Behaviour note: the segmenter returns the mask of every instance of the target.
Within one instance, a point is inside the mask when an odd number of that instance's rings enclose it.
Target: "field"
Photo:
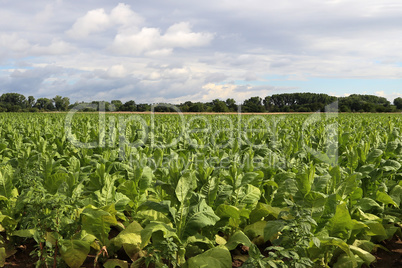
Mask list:
[[[17,113],[0,113],[0,266],[75,267],[228,267],[367,267],[376,264],[376,256],[383,254],[386,245],[401,238],[402,212],[400,208],[402,197],[402,114],[339,114],[333,113],[274,115],[203,115],[60,113],[37,114]],[[393,265],[400,264],[397,254]]]

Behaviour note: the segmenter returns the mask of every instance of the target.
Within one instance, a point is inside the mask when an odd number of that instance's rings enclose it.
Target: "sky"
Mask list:
[[[253,96],[263,97],[274,94],[300,92],[324,93],[340,97],[352,94],[369,94],[386,97],[392,102],[394,98],[402,96],[402,2],[398,0],[285,0],[281,1],[261,0],[182,1],[176,0],[153,0],[121,1],[105,0],[57,1],[0,0],[0,93],[15,92],[28,96],[52,98],[57,95],[70,98],[70,102],[100,100],[134,100],[138,103],[201,101],[234,98],[238,103]]]

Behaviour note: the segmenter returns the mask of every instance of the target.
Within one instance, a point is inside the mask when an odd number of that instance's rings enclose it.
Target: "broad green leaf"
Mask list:
[[[250,240],[242,231],[238,231],[232,235],[228,240],[227,244],[225,245],[229,250],[233,250],[234,249],[240,244],[244,245],[245,246],[250,247],[252,242]]]
[[[341,239],[333,237],[319,237],[321,244],[321,246],[336,246],[338,247],[345,252],[348,256],[352,256],[349,246],[346,242]]]
[[[214,225],[220,218],[215,214],[211,207],[206,204],[205,200],[202,200],[199,204],[191,206],[187,215],[185,225],[183,229],[184,230],[183,234],[184,236],[183,238],[194,235],[200,230],[205,227]]]
[[[200,192],[205,196],[207,204],[211,206],[213,206],[214,203],[219,189],[219,180],[218,178],[213,176],[203,185]]]
[[[175,190],[176,196],[180,203],[183,203],[189,196],[190,191],[192,190],[193,182],[191,181],[193,178],[190,173],[185,173],[187,174],[181,177],[180,178],[178,182]]]
[[[178,240],[179,240],[176,233],[176,230],[174,229],[170,226],[164,223],[160,222],[151,222],[142,229],[140,233],[141,237],[141,248],[145,247],[150,241],[154,234],[158,232],[162,232],[163,236],[163,238],[167,238],[172,237]],[[153,241],[153,243],[157,243],[159,241]]]
[[[367,234],[371,236],[386,236],[387,234],[383,225],[380,223],[376,221],[365,221],[364,223],[369,229],[367,230]]]
[[[382,169],[385,171],[397,171],[401,168],[401,164],[398,162],[394,160],[388,160],[383,164],[382,165]]]
[[[23,230],[18,230],[13,232],[12,235],[15,236],[26,238],[32,238],[35,233],[35,229],[21,229]]]
[[[373,162],[380,157],[383,153],[383,151],[379,149],[374,149],[374,150],[370,152],[367,156],[366,162],[368,163],[372,163]]]
[[[399,207],[397,203],[387,194],[383,192],[379,191],[377,191],[376,196],[376,200],[383,203],[387,205],[390,204],[396,206],[394,207]]]
[[[241,205],[251,205],[251,206],[257,203],[261,196],[261,192],[260,189],[250,184],[249,184],[244,187],[241,188],[238,197],[238,203]]]
[[[249,225],[248,225],[244,228],[244,232],[250,239],[254,239],[254,238],[259,236],[264,237],[264,230],[267,223],[266,221],[258,221],[254,223]]]
[[[122,268],[129,268],[129,265],[127,261],[116,259],[108,259],[103,265],[104,268],[113,268],[117,267]]]
[[[356,206],[360,207],[363,211],[368,211],[374,208],[381,208],[379,204],[372,199],[370,198],[362,198],[357,202]]]
[[[332,266],[335,268],[357,268],[358,266],[357,262],[354,256],[342,255],[339,258],[338,256],[337,262]]]
[[[4,267],[6,258],[6,251],[4,247],[0,247],[0,267]]]
[[[263,174],[260,170],[259,172],[250,172],[244,173],[244,174],[241,179],[242,180],[237,180],[236,183],[235,188],[239,188],[248,184],[250,184],[256,186],[260,184],[258,183],[262,180],[263,176]]]
[[[140,190],[144,191],[150,187],[152,183],[153,173],[151,168],[147,166],[142,170],[142,174],[139,180],[138,185]]]
[[[308,194],[310,192],[314,179],[315,171],[315,167],[312,165],[311,164],[309,168],[307,168],[300,173],[296,175],[296,179],[299,191],[304,195]]]
[[[86,231],[86,232],[95,236],[100,240],[104,246],[108,239],[108,235],[110,230],[110,226],[117,225],[117,222],[115,216],[104,210],[90,207],[86,207],[81,214],[82,220],[82,229]]]
[[[0,167],[0,196],[2,196],[7,199],[9,199],[14,198],[18,196],[18,192],[16,188],[15,189],[14,184],[12,180],[12,174],[13,172],[11,166],[6,165],[8,166],[4,166]]]
[[[271,242],[277,238],[279,232],[281,232],[286,225],[286,222],[281,220],[276,220],[274,221],[268,221],[264,229],[264,240],[266,241],[270,240]]]
[[[183,266],[183,268],[205,268],[209,267],[220,268],[232,268],[232,260],[231,255],[228,249],[224,247],[219,246],[208,250],[203,253],[189,259]]]
[[[349,213],[349,211],[346,205],[346,203],[341,203],[336,207],[336,211],[334,217],[330,219],[327,225],[327,226],[330,236],[338,236],[344,239],[347,235],[348,230],[349,230],[353,229],[354,225],[354,224]]]
[[[398,185],[397,185],[391,190],[390,194],[389,194],[392,199],[397,205],[399,207],[400,207],[402,200],[402,186]]]
[[[327,201],[327,196],[324,194],[319,192],[311,191],[305,196],[305,201],[307,201],[310,207],[311,205],[311,213],[313,218],[317,220],[323,215]]]
[[[351,245],[350,244],[350,249],[353,253],[357,255],[363,260],[366,265],[369,265],[376,260],[375,256],[374,256],[368,252],[358,247]]]
[[[70,268],[79,268],[83,264],[89,253],[90,249],[90,245],[88,242],[79,240],[60,240],[59,243],[60,249],[60,253],[62,258],[67,264]]]
[[[131,223],[113,239],[113,243],[118,247],[120,247],[124,245],[132,245],[137,246],[139,247],[141,243],[141,230],[143,229],[139,223],[135,221]],[[131,251],[129,255],[127,252],[128,256],[133,256],[131,255]]]
[[[230,205],[223,204],[219,205],[215,211],[216,215],[221,218],[227,218],[240,219],[240,211],[237,207]]]
[[[261,220],[269,215],[271,215],[276,218],[278,218],[279,213],[283,210],[282,209],[278,207],[273,207],[267,204],[259,202],[255,208],[251,211],[250,216],[250,222],[253,223]]]

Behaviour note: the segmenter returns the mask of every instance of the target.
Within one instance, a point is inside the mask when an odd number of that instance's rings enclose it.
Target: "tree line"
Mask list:
[[[82,111],[98,111],[101,103],[104,105],[106,111],[115,111],[142,112],[151,111],[153,106],[154,112],[175,112],[175,106],[182,112],[237,112],[241,104],[240,112],[251,112],[255,113],[264,112],[313,112],[320,111],[324,112],[326,106],[338,101],[339,112],[391,112],[402,111],[402,98],[398,97],[392,103],[385,98],[373,95],[363,95],[355,94],[345,97],[336,97],[325,94],[309,93],[292,93],[276,94],[262,98],[257,96],[247,99],[242,103],[237,103],[232,97],[225,100],[216,99],[210,102],[195,102],[187,101],[183,103],[173,105],[165,103],[166,104],[153,105],[145,103],[136,103],[133,99],[124,103],[120,100],[113,100],[109,102],[104,101],[78,102],[71,104],[69,98],[56,95],[53,99],[45,98],[40,98],[36,99],[32,96],[25,97],[24,95],[17,93],[5,93],[0,96],[0,112],[29,112],[52,111],[67,111],[79,104],[91,104]]]

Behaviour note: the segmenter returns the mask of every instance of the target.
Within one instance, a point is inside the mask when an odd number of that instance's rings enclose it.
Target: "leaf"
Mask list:
[[[348,230],[349,230],[353,229],[354,225],[354,224],[349,213],[349,211],[346,205],[346,203],[342,203],[336,207],[336,211],[334,217],[330,219],[327,225],[327,226],[330,236],[338,236],[342,238],[346,237],[347,235]]]
[[[239,199],[238,202],[241,205],[253,205],[257,203],[261,196],[261,192],[260,189],[250,184],[249,184],[244,187],[242,187],[238,196]]]
[[[236,183],[235,187],[236,189],[246,185],[249,184],[257,186],[262,179],[263,178],[263,174],[260,170],[259,172],[245,172],[241,179],[237,180]]]
[[[244,229],[244,233],[249,237],[252,239],[259,236],[264,237],[264,230],[267,223],[266,221],[258,221],[254,223],[246,226]]]
[[[367,221],[363,223],[367,226],[368,226],[369,230],[367,232],[368,235],[373,236],[387,236],[387,234],[383,225],[380,223],[376,221]]]
[[[221,219],[214,213],[211,207],[207,205],[203,198],[200,203],[196,205],[194,205],[189,208],[189,212],[187,216],[183,234],[185,234],[183,238],[194,235],[196,233],[201,229],[207,226],[211,226]]]
[[[140,190],[143,191],[144,191],[150,187],[152,183],[153,173],[151,168],[147,166],[142,170],[142,174],[139,180],[138,185]]]
[[[381,208],[381,206],[376,202],[373,199],[369,198],[366,197],[361,199],[357,202],[356,206],[361,208],[364,211],[368,211],[372,209],[373,208]]]
[[[387,205],[390,204],[394,205],[395,207],[399,207],[397,203],[387,194],[383,192],[379,191],[377,191],[376,196],[376,200],[383,203]]]
[[[314,179],[315,171],[315,167],[311,164],[309,168],[298,174],[297,173],[296,179],[299,191],[304,195],[308,194],[310,192]]]
[[[14,186],[13,182],[12,181],[12,167],[7,165],[0,168],[0,196],[2,196],[8,199],[14,198],[18,196],[18,192]]]
[[[0,247],[0,267],[4,267],[6,258],[6,251],[4,247]]]
[[[208,250],[203,253],[189,259],[183,266],[183,268],[205,268],[209,267],[220,268],[232,268],[232,260],[231,255],[229,251],[226,247],[219,246]]]
[[[108,259],[103,265],[104,268],[113,268],[117,267],[124,268],[128,268],[129,266],[128,262],[123,260],[115,259]]]
[[[286,222],[282,220],[277,220],[273,221],[268,221],[264,229],[264,241],[266,241],[270,240],[271,242],[276,239],[277,236],[279,232],[281,232],[286,225]]]
[[[396,185],[391,191],[389,195],[398,206],[400,206],[402,201],[402,186],[398,185]]]
[[[90,245],[88,242],[79,240],[60,240],[59,243],[60,249],[60,253],[62,258],[67,264],[70,268],[79,268],[83,264],[89,253],[90,249]]]
[[[283,210],[282,209],[278,207],[273,207],[267,204],[259,202],[255,208],[251,211],[250,216],[250,222],[253,223],[261,220],[269,215],[271,215],[276,218],[278,218],[279,213]]]
[[[305,200],[310,203],[309,204],[311,207],[311,213],[313,218],[317,220],[323,215],[327,201],[327,196],[324,194],[319,192],[311,191],[305,196]]]
[[[219,205],[215,211],[216,215],[221,218],[227,218],[240,219],[240,211],[237,207],[230,205],[223,204]]]
[[[131,223],[113,239],[112,240],[115,245],[119,248],[123,246],[126,253],[131,259],[134,259],[134,255],[140,250],[141,242],[142,242],[141,237],[141,232],[143,229],[139,223],[135,221]]]
[[[164,239],[171,237],[175,238],[179,240],[176,233],[176,230],[172,228],[172,227],[164,223],[160,222],[152,222],[145,226],[145,228],[140,232],[142,241],[141,244],[141,248],[144,248],[149,242],[153,236],[153,234],[158,232],[162,232],[163,236]],[[158,241],[153,241],[153,243],[158,243]]]
[[[374,256],[368,252],[358,247],[351,245],[350,246],[350,250],[357,255],[363,260],[365,264],[369,265],[376,260],[375,256]]]
[[[81,214],[82,220],[82,229],[88,233],[93,235],[97,237],[104,246],[108,239],[108,235],[110,230],[110,226],[117,225],[117,222],[115,216],[104,210],[99,209],[90,207],[86,207]]]
[[[341,239],[333,237],[326,237],[322,238],[320,237],[321,246],[329,246],[329,245],[338,247],[345,252],[348,256],[352,256],[349,246],[346,242]]]
[[[200,192],[205,196],[207,204],[211,206],[213,205],[217,195],[219,188],[219,179],[216,177],[211,177],[202,187]]]
[[[374,150],[370,152],[367,156],[366,162],[368,163],[372,163],[380,157],[383,153],[383,151],[379,149],[374,149]]]
[[[385,171],[394,171],[394,172],[399,170],[401,168],[401,164],[398,162],[394,160],[388,160],[383,164],[382,165],[382,169]]]
[[[250,247],[252,242],[250,240],[242,231],[237,231],[230,237],[226,245],[225,246],[229,249],[227,250],[232,250],[236,248],[239,244],[249,247]]]
[[[216,244],[221,245],[225,245],[227,243],[226,239],[221,236],[217,235],[215,235],[215,240]]]
[[[188,198],[190,191],[191,189],[192,191],[193,185],[194,177],[190,175],[193,173],[187,173],[181,177],[180,178],[178,182],[175,190],[176,196],[180,203],[182,203]]]
[[[21,229],[23,230],[18,230],[13,232],[12,235],[15,236],[26,238],[32,238],[35,232],[35,229]]]
[[[338,259],[336,263],[332,266],[335,268],[357,268],[358,266],[357,262],[353,256],[343,255],[341,255]]]

